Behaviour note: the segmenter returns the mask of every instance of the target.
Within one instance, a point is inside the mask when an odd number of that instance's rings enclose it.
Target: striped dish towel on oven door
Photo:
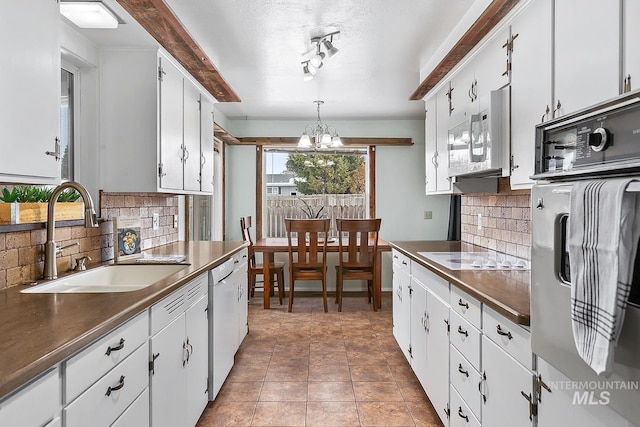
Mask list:
[[[577,350],[582,359],[598,374],[609,376],[614,358],[614,348],[620,334],[631,285],[637,243],[640,236],[640,215],[636,215],[640,199],[635,193],[625,191],[632,178],[609,179],[581,181],[574,184],[571,194],[569,220],[569,254],[571,273],[571,314],[573,334]]]

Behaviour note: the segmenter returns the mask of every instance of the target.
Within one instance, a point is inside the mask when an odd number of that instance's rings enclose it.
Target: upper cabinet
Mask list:
[[[554,36],[554,84],[555,100],[553,108],[556,117],[573,112],[618,95],[620,91],[620,69],[621,47],[620,42],[621,0],[562,0],[555,2]]]
[[[56,0],[23,0],[3,2],[3,12],[0,16],[0,49],[4,54],[0,83],[0,112],[4,151],[0,157],[0,181],[7,182],[45,184],[57,184],[60,180],[60,164],[59,159],[62,155],[59,150],[60,79],[59,6]]]
[[[534,164],[535,125],[546,119],[546,110],[551,108],[552,102],[552,38],[551,18],[553,13],[552,0],[537,0],[532,3],[511,22],[513,43],[511,71],[511,188],[528,188],[534,183],[528,178],[533,174]]]
[[[101,155],[101,188],[106,191],[193,193],[211,193],[213,189],[213,98],[196,84],[187,73],[168,56],[155,50],[107,50],[102,53],[100,149]],[[131,93],[137,93],[133,99]]]
[[[637,17],[640,16],[640,3],[636,0],[623,0],[623,47],[623,92],[640,89],[640,55],[637,54],[640,50],[640,26],[637,25]]]

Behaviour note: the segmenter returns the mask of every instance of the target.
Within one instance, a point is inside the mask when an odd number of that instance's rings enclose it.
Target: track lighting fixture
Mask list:
[[[313,56],[301,62],[303,66],[304,78],[305,81],[313,79],[314,76],[319,68],[323,66],[325,58],[329,59],[336,55],[339,51],[333,44],[333,36],[340,33],[336,31],[320,37],[313,37],[310,43],[315,44],[315,48]],[[323,46],[325,51],[321,51]]]

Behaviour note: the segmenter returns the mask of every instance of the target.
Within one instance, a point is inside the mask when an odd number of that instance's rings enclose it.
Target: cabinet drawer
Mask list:
[[[449,427],[480,427],[480,423],[469,408],[466,403],[458,393],[452,386],[450,389],[450,397],[451,405],[450,420]]]
[[[69,403],[73,400],[97,380],[132,353],[148,339],[148,312],[145,311],[120,327],[101,338],[65,362],[65,403]]]
[[[451,287],[450,301],[451,307],[465,319],[477,328],[482,330],[482,305],[480,301],[454,286]]]
[[[451,310],[450,322],[451,326],[450,331],[450,341],[471,364],[476,369],[480,370],[480,352],[481,332],[463,318],[455,311]]]
[[[143,345],[97,382],[64,409],[66,427],[84,427],[89,425],[93,427],[110,426],[140,394],[148,385],[148,342]]]
[[[450,355],[451,359],[450,366],[450,380],[452,385],[460,395],[477,418],[481,420],[481,396],[478,389],[481,377],[480,373],[467,361],[455,347],[451,347]]]
[[[449,301],[449,283],[444,279],[438,276],[425,267],[412,260],[411,265],[411,274],[416,280],[420,282],[445,301]]]
[[[248,250],[249,249],[245,248],[244,249],[238,252],[232,256],[232,258],[234,266],[234,271],[239,269],[241,267],[248,262]]]
[[[61,404],[61,387],[58,368],[53,368],[45,374],[0,403],[0,426],[16,426],[43,425],[52,418],[59,411]]]
[[[149,427],[149,390],[147,387],[142,393],[110,427]]]
[[[207,295],[208,289],[208,273],[203,273],[183,287],[185,294],[186,303],[187,307],[192,305],[198,301],[204,296]]]
[[[408,272],[406,273],[410,273],[410,259],[406,256],[398,251],[394,249],[392,249],[392,257],[393,263],[398,269]]]
[[[533,359],[530,336],[530,332],[522,327],[515,324],[493,310],[485,306],[483,312],[483,331],[485,335],[524,366],[529,369],[533,369]]]

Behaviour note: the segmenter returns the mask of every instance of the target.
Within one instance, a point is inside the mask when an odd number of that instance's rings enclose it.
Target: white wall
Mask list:
[[[389,147],[378,147],[376,155],[376,215],[382,219],[381,238],[389,241],[412,240],[445,240],[447,233],[449,196],[426,196],[424,186],[425,166],[424,143],[424,120],[402,120],[350,121],[324,120],[329,124],[336,127],[342,137],[410,137],[413,141],[413,146]],[[251,174],[255,167],[255,146],[227,146],[226,200],[227,240],[240,239],[238,219],[241,215],[255,215],[255,174]],[[303,121],[235,120],[226,120],[227,130],[236,137],[265,136],[299,136],[307,122]],[[391,290],[391,256],[385,253],[383,268],[383,290]],[[433,220],[424,220],[424,210],[433,211]],[[333,274],[329,274],[330,280],[329,288],[333,290]]]

